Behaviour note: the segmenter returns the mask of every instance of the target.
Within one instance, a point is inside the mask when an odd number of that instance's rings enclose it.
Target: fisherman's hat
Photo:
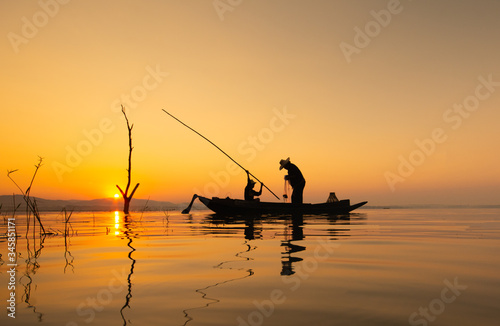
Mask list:
[[[289,157],[285,160],[280,160],[280,170],[282,170],[286,165],[290,163],[290,159]]]

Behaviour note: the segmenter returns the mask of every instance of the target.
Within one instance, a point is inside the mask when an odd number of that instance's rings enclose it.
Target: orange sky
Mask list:
[[[280,159],[288,157],[300,167],[307,181],[304,196],[305,201],[324,201],[332,190],[340,197],[382,205],[423,203],[472,204],[499,204],[500,187],[499,140],[500,69],[498,36],[500,3],[492,1],[278,1],[95,1],[44,0],[40,1],[0,1],[1,61],[0,91],[2,102],[0,170],[20,169],[12,176],[24,186],[28,183],[39,155],[45,158],[31,194],[42,197],[67,199],[111,197],[117,192],[115,183],[125,187],[128,149],[126,124],[119,111],[120,103],[128,108],[130,121],[134,124],[133,183],[141,182],[135,197],[187,202],[193,193],[241,198],[247,177],[241,171],[228,168],[229,160],[215,148],[161,111],[165,109],[217,144],[279,195],[283,194],[283,171],[278,171]],[[4,172],[0,177],[0,194],[10,194],[16,190]],[[273,199],[266,191],[262,200]]]

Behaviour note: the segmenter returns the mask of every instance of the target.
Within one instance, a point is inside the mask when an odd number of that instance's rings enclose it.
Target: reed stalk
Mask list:
[[[26,208],[27,224],[27,234],[29,229],[31,215],[32,213],[39,225],[40,229],[40,233],[44,235],[46,234],[43,224],[40,217],[40,213],[37,205],[36,198],[32,198],[30,195],[37,173],[41,166],[42,166],[43,158],[39,156],[38,162],[35,166],[35,170],[32,177],[29,185],[27,189],[23,190],[18,184],[10,175],[19,170],[10,170],[6,173],[8,177],[20,191],[27,206]],[[33,222],[35,228],[35,219]]]

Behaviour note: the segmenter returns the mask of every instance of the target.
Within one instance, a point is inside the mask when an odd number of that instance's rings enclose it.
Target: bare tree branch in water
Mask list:
[[[132,145],[132,133],[133,123],[131,126],[126,114],[124,106],[122,104],[122,112],[125,118],[127,124],[129,143],[128,170],[127,168],[128,175],[128,179],[126,187],[124,192],[117,184],[116,186],[119,190],[124,200],[124,206],[123,210],[124,214],[129,214],[129,210],[130,202],[135,192],[139,185],[139,183],[137,183],[130,194],[128,194],[130,188],[131,180],[131,162],[133,146]]]
[[[74,261],[74,257],[71,253],[69,249],[70,245],[70,229],[71,231],[71,235],[73,235],[74,231],[70,221],[71,216],[73,212],[72,210],[68,215],[66,208],[63,209],[65,223],[64,221],[64,233],[65,251],[64,255],[66,263],[65,267],[64,268],[64,274],[69,265],[74,273],[74,267],[73,263]]]

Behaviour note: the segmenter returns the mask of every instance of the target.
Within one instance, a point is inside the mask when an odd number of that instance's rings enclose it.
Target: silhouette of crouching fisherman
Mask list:
[[[255,181],[251,179],[248,171],[246,169],[247,177],[247,184],[245,188],[244,195],[244,199],[248,201],[258,201],[261,199],[254,197],[259,196],[262,194],[262,189],[263,185],[261,182],[260,189],[258,192],[253,189],[254,185],[255,185]]]
[[[285,169],[288,171],[288,175],[285,175],[285,180],[288,180],[292,189],[291,203],[295,203],[302,204],[303,202],[303,192],[305,185],[305,180],[301,172],[298,167],[290,162],[290,157],[285,160],[280,160],[280,170]]]

